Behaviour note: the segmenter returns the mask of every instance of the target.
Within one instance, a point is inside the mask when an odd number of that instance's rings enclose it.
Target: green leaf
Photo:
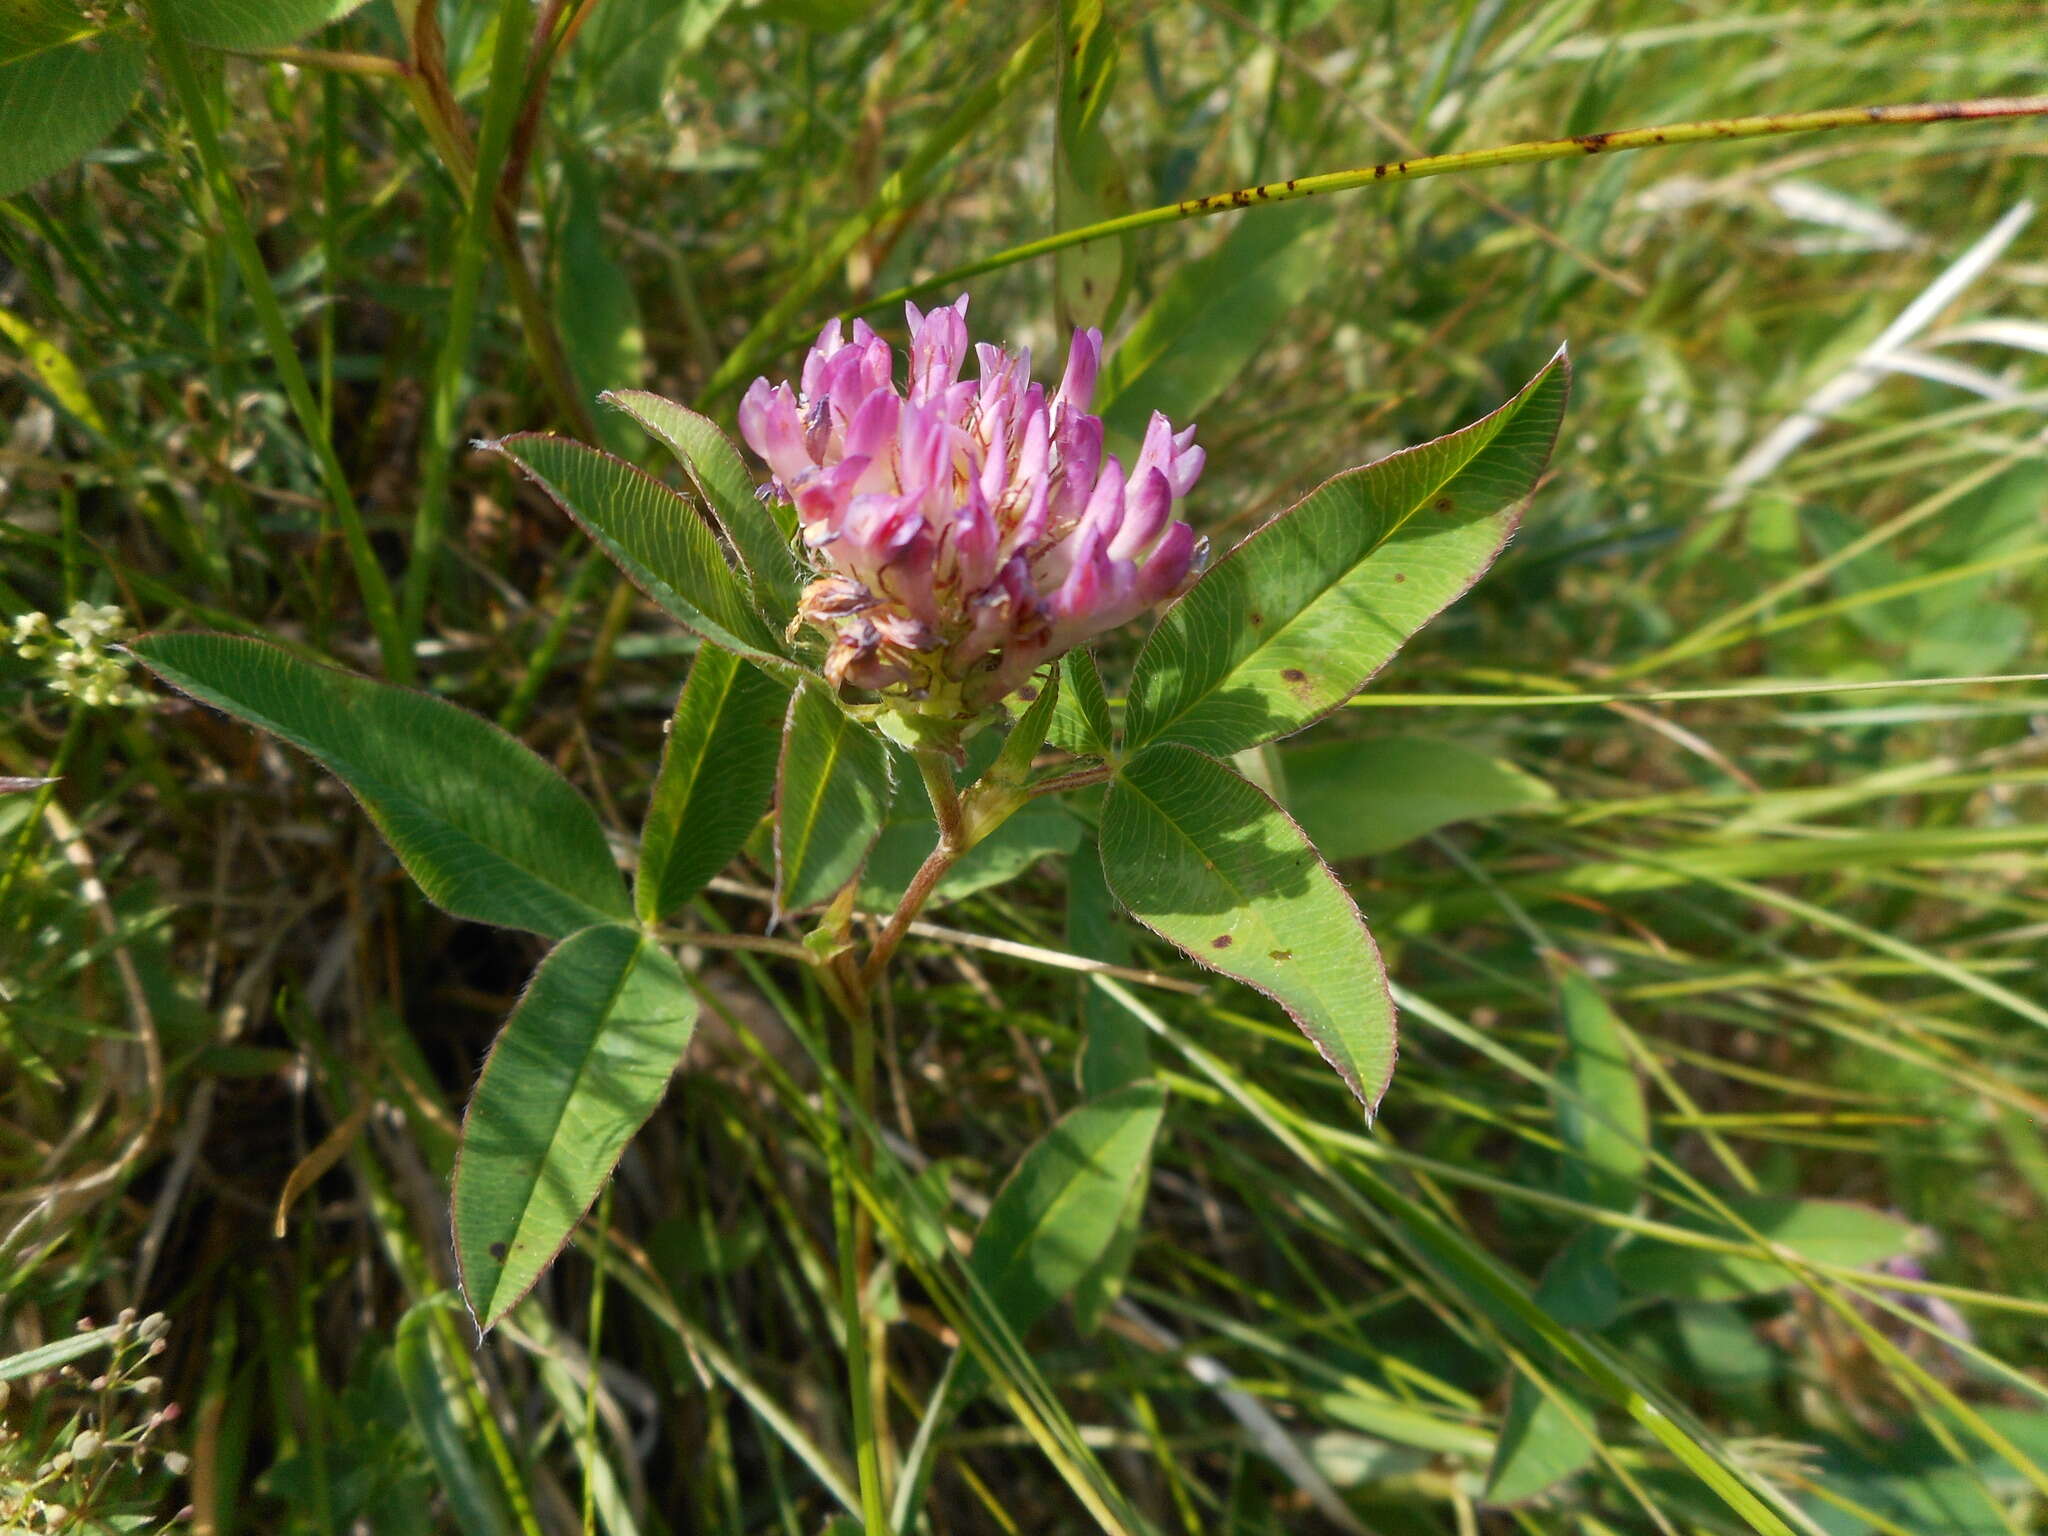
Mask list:
[[[635,893],[636,909],[643,922],[658,922],[688,901],[739,852],[771,803],[775,787],[781,727],[791,691],[789,686],[728,652],[707,646],[700,648],[678,699],[641,838]]]
[[[1280,204],[1238,219],[1212,253],[1178,268],[1105,360],[1095,405],[1112,436],[1141,439],[1152,411],[1161,411],[1183,427],[1227,387],[1267,345],[1270,332],[1330,273],[1326,243],[1312,237],[1327,222],[1329,210],[1312,202]]]
[[[789,706],[779,767],[775,815],[776,912],[795,912],[829,899],[855,878],[883,828],[893,794],[891,751],[874,735],[847,716],[823,684],[807,682],[797,688]]]
[[[1784,1246],[1805,1259],[1842,1266],[1867,1267],[1912,1251],[1916,1237],[1911,1223],[1866,1206],[1830,1200],[1764,1196],[1730,1196],[1724,1202],[1767,1241]],[[1772,1258],[1725,1255],[1640,1235],[1615,1254],[1615,1266],[1623,1287],[1632,1293],[1684,1300],[1726,1300],[1783,1289],[1797,1282],[1794,1273]],[[1672,1224],[1724,1237],[1742,1236],[1718,1221],[1682,1212]]]
[[[1048,735],[1055,745],[1080,756],[1107,756],[1113,749],[1114,740],[1112,716],[1097,666],[1089,652],[1079,650],[1068,653],[1061,661],[1062,689]]]
[[[1017,878],[1043,859],[1072,852],[1084,829],[1052,796],[1028,803],[986,836],[956,862],[932,893],[932,906],[954,901]],[[859,905],[866,911],[889,912],[899,903],[917,870],[937,844],[939,833],[928,806],[918,807],[907,795],[883,830],[860,873]]]
[[[1101,121],[1115,80],[1118,48],[1115,34],[1107,24],[1102,0],[1061,0],[1056,9],[1058,75],[1053,166],[1055,227],[1062,230],[1098,223],[1127,210],[1128,201],[1122,169]],[[1109,324],[1130,278],[1130,238],[1127,234],[1064,249],[1055,254],[1055,301],[1061,329]]]
[[[1559,988],[1565,1051],[1555,1073],[1562,1090],[1556,1108],[1559,1134],[1568,1153],[1563,1168],[1564,1191],[1573,1198],[1619,1210],[1631,1209],[1641,1194],[1649,1167],[1650,1117],[1625,1029],[1589,976],[1561,959],[1552,961]]]
[[[1150,1030],[1086,977],[1078,983],[1083,1040],[1076,1064],[1077,1081],[1084,1095],[1096,1098],[1151,1074]],[[1068,863],[1066,934],[1067,946],[1076,954],[1114,964],[1128,964],[1131,959],[1129,938],[1104,875],[1099,849],[1093,837],[1076,851]]]
[[[182,35],[191,42],[219,48],[252,49],[287,46],[360,7],[365,0],[157,0],[163,11],[174,17]]]
[[[600,398],[633,418],[676,456],[711,509],[750,576],[758,607],[779,634],[797,610],[803,579],[791,547],[797,529],[794,507],[787,502],[764,503],[739,452],[710,419],[673,401],[642,390],[611,391]]]
[[[1294,822],[1261,791],[1213,759],[1183,746],[1149,747],[1123,766],[1103,803],[1099,837],[1104,870],[1112,890],[1134,916],[1202,964],[1246,983],[1280,1003],[1372,1115],[1390,1079],[1396,1051],[1395,1013],[1379,954],[1353,901]]]
[[[1569,1414],[1520,1373],[1516,1374],[1483,1497],[1488,1504],[1511,1504],[1530,1499],[1591,1465],[1596,1455],[1595,1442],[1574,1424],[1573,1417],[1590,1424],[1592,1416],[1574,1400]]]
[[[95,40],[114,29],[88,19],[77,0],[0,0],[0,64],[5,64],[64,45]]]
[[[1418,629],[1471,586],[1503,547],[1548,458],[1565,405],[1570,371],[1562,349],[1528,386],[1493,414],[1453,434],[1336,476],[1236,546],[1166,613],[1140,653],[1124,723],[1128,745],[1172,740],[1224,755],[1299,730],[1356,693]]]
[[[1617,1235],[1603,1226],[1588,1225],[1576,1234],[1547,1264],[1534,1298],[1537,1305],[1556,1322],[1575,1329],[1597,1332],[1613,1324],[1620,1317],[1622,1301],[1619,1282],[1610,1259]]]
[[[726,560],[716,535],[682,496],[641,470],[613,456],[570,439],[541,434],[518,434],[480,446],[506,455],[599,542],[624,572],[683,626],[700,637],[774,671],[793,676],[802,674],[787,658],[750,603],[745,588]]]
[[[1000,752],[990,768],[988,776],[993,783],[1020,789],[1032,780],[1034,762],[1044,746],[1059,705],[1061,679],[1058,669],[1046,673],[1043,684],[1029,685],[1019,691],[1017,698],[1028,702],[1028,707],[1014,720],[1002,742]]]
[[[1149,1152],[1129,1184],[1112,1236],[1102,1252],[1073,1285],[1073,1306],[1077,1328],[1085,1335],[1093,1335],[1123,1292],[1142,1232],[1143,1215],[1150,1189],[1151,1161]]]
[[[699,1006],[675,961],[648,936],[624,925],[605,924],[574,933],[546,957],[490,1052],[465,1114],[452,1195],[456,1259],[465,1298],[480,1327],[493,1327],[525,1295],[555,1258],[609,1176],[628,1142],[656,1109],[691,1038]]]
[[[1554,804],[1556,796],[1550,786],[1506,761],[1452,741],[1403,735],[1289,746],[1280,753],[1288,807],[1326,858],[1336,860],[1377,854],[1396,848],[1449,824]]]
[[[56,1370],[89,1354],[127,1339],[131,1331],[126,1327],[112,1325],[66,1336],[53,1342],[0,1358],[0,1382],[7,1382]]]
[[[0,140],[7,148],[0,160],[0,197],[11,196],[65,167],[99,144],[126,116],[142,84],[147,46],[131,31],[101,33],[89,40],[54,46],[39,43],[28,18],[11,41],[23,54],[0,66]]]
[[[601,223],[605,197],[587,155],[572,149],[561,156],[564,196],[559,234],[554,247],[553,308],[572,371],[585,396],[637,383],[644,375],[648,356],[637,297]],[[631,434],[614,420],[599,422],[602,441],[616,453],[629,451]]]
[[[1084,1276],[1114,1239],[1129,1191],[1143,1175],[1165,1109],[1165,1089],[1155,1080],[1145,1080],[1083,1104],[1063,1116],[1028,1150],[998,1193],[982,1223],[968,1263],[1013,1331],[1021,1335],[1045,1314]]]
[[[393,1366],[412,1424],[434,1469],[435,1478],[464,1536],[508,1536],[516,1530],[495,1479],[482,1467],[488,1454],[480,1447],[467,1393],[435,1335],[433,1311],[453,1301],[444,1292],[417,1302],[399,1319],[393,1342]]]
[[[656,112],[679,75],[732,6],[735,0],[609,0],[586,11],[588,20],[576,37],[569,59],[578,101],[608,130],[625,119]],[[587,118],[582,125],[586,130],[593,125]]]
[[[167,682],[200,700],[270,732],[311,754],[349,786],[428,899],[459,917],[560,937],[595,922],[631,914],[625,888],[599,821],[588,802],[548,764],[497,727],[442,699],[307,662],[267,643],[214,633],[148,635],[132,644],[133,653]]]
[[[1697,1302],[1672,1306],[1669,1315],[1676,1342],[1684,1356],[1682,1367],[1691,1381],[1710,1392],[1753,1397],[1761,1395],[1779,1373],[1779,1356],[1758,1334],[1751,1320],[1735,1304],[1720,1302]]]

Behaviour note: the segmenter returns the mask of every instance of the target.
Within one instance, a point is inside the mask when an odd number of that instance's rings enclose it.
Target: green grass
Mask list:
[[[88,1356],[0,1406],[0,1509],[90,1422],[135,1429],[168,1400],[182,1410],[101,1485],[67,1468],[35,1496],[231,1532],[815,1532],[858,1509],[857,1460],[929,1479],[922,1529],[952,1532],[2019,1533],[2048,1527],[2048,1034],[2043,530],[2048,273],[2036,214],[1860,393],[1828,386],[2018,204],[2047,194],[2048,126],[2024,118],[1669,147],[1359,189],[1130,233],[1128,320],[1207,252],[1266,299],[1206,315],[1191,370],[1150,381],[1197,404],[1210,465],[1190,509],[1222,548],[1332,473],[1490,410],[1567,340],[1577,381],[1552,471],[1502,562],[1317,737],[1438,736],[1511,764],[1555,793],[1341,865],[1401,991],[1401,1060],[1375,1129],[1281,1012],[1096,909],[1057,862],[928,914],[1010,952],[913,935],[885,1014],[878,1116],[860,1118],[829,1003],[786,956],[720,948],[692,956],[707,1012],[686,1067],[573,1250],[483,1346],[453,1300],[447,1178],[461,1106],[540,943],[459,923],[424,905],[348,796],[307,762],[192,704],[75,708],[31,661],[0,653],[0,775],[62,775],[53,792],[0,795],[0,1362],[134,1309],[170,1319],[153,1398]],[[417,80],[160,46],[138,113],[86,162],[0,204],[0,596],[6,615],[112,602],[140,629],[226,629],[416,684],[508,724],[591,794],[614,830],[638,824],[689,647],[539,496],[470,440],[538,428],[638,447],[595,394],[643,384],[729,420],[739,385],[787,369],[826,316],[1047,235],[1053,221],[1051,6],[602,3],[554,58],[536,139],[511,117],[533,62],[491,30],[523,6],[443,4],[459,133]],[[2040,91],[2038,20],[2026,6],[1346,5],[1111,6],[1120,62],[1103,124],[1133,208],[1428,153],[1715,117]],[[1123,1299],[1059,1308],[1019,1340],[950,1248],[1077,1090],[1084,1041],[1146,1056],[1172,1093]],[[868,1411],[850,1412],[834,1184],[868,1212],[882,1257]],[[977,332],[1059,351],[1052,258],[1011,262],[971,283]],[[768,874],[744,857],[699,905],[693,929],[764,930]],[[394,10],[378,2],[309,41],[333,55],[404,55]],[[923,1447],[917,1429],[957,1345],[984,1385]],[[1840,401],[1789,456],[1756,472],[1751,450],[1815,398]],[[470,214],[476,167],[510,155],[516,216]],[[1085,953],[1183,985],[1075,976],[1016,950]],[[1926,1281],[1871,1273],[1909,1227]],[[1531,1496],[1490,1502],[1488,1468],[1504,1442],[1514,1472]],[[1959,1308],[1971,1341],[1937,1338],[1923,1298]],[[1100,652],[1111,694],[1129,678],[1129,638]],[[1286,751],[1246,766],[1285,795]]]

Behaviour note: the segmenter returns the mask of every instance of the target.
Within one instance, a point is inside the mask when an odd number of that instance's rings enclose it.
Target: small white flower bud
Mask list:
[[[100,1434],[87,1430],[74,1437],[69,1453],[75,1461],[89,1461],[98,1454],[104,1443]]]
[[[163,1458],[163,1465],[166,1471],[175,1477],[184,1477],[190,1466],[190,1459],[186,1454],[179,1452],[167,1452]]]

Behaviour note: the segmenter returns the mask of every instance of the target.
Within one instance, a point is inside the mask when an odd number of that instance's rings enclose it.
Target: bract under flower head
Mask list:
[[[1101,361],[1101,335],[1091,328],[1074,334],[1063,382],[1050,395],[1030,377],[1030,353],[977,345],[978,379],[960,379],[968,348],[966,296],[929,314],[906,305],[912,335],[906,387],[897,387],[893,349],[863,322],[827,324],[805,362],[798,386],[756,379],[739,408],[741,434],[774,474],[769,493],[794,503],[816,576],[803,593],[798,619],[830,637],[825,675],[929,715],[970,720],[1022,685],[1037,667],[1175,593],[1200,569],[1207,547],[1174,512],[1204,467],[1192,426],[1178,433],[1156,412],[1130,469],[1103,451],[1104,423],[1088,411]]]

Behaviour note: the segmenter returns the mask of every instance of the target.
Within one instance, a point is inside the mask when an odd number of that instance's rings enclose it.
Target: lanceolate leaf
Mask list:
[[[1104,363],[1096,404],[1113,439],[1139,440],[1153,411],[1162,412],[1185,427],[1212,400],[1231,385],[1266,344],[1270,334],[1331,270],[1324,243],[1316,235],[1329,221],[1329,209],[1310,201],[1269,207],[1237,221],[1213,252],[1180,267],[1151,301]]]
[[[142,82],[147,46],[133,30],[103,32],[87,41],[48,44],[45,33],[30,26],[25,18],[11,42],[21,55],[0,65],[0,142],[7,146],[0,158],[0,196],[10,196],[65,167],[102,141],[125,118]]]
[[[1113,749],[1113,722],[1099,672],[1091,655],[1084,650],[1071,651],[1061,662],[1062,688],[1048,737],[1057,745],[1078,755],[1108,755]]]
[[[1077,982],[1082,1038],[1076,1066],[1076,1081],[1086,1097],[1100,1097],[1152,1073],[1150,1030],[1085,976]],[[1130,930],[1123,922],[1107,884],[1098,847],[1093,839],[1076,849],[1067,866],[1066,943],[1074,954],[1124,966],[1131,962]]]
[[[466,1112],[452,1191],[456,1257],[465,1297],[480,1326],[492,1327],[522,1298],[553,1260],[597,1194],[627,1144],[659,1103],[693,1033],[698,1005],[676,963],[645,933],[610,923],[573,934],[545,959],[491,1051]]]
[[[933,890],[930,905],[939,905],[1012,880],[1046,857],[1072,852],[1080,839],[1083,825],[1059,804],[1055,796],[1030,801],[989,833],[955,864]],[[859,906],[870,912],[890,912],[902,898],[916,872],[938,842],[939,830],[928,806],[914,807],[907,794],[888,822],[860,874]]]
[[[1589,976],[1562,960],[1556,964],[1566,1051],[1557,1072],[1559,1083],[1573,1096],[1559,1098],[1557,1112],[1559,1134],[1570,1154],[1563,1166],[1566,1193],[1612,1208],[1629,1209],[1639,1197],[1649,1165],[1650,1118],[1624,1028]]]
[[[1869,1207],[1842,1201],[1766,1196],[1730,1196],[1725,1203],[1765,1240],[1810,1260],[1863,1268],[1912,1251],[1915,1228],[1903,1219]],[[1616,1253],[1615,1268],[1626,1291],[1685,1300],[1725,1300],[1777,1290],[1798,1283],[1798,1274],[1774,1258],[1725,1255],[1639,1235]],[[1717,1220],[1683,1213],[1672,1223],[1740,1241],[1743,1235]]]
[[[309,663],[263,642],[215,634],[171,634],[143,637],[131,648],[143,662],[175,687],[282,738],[314,756],[353,791],[429,899],[460,917],[557,936],[631,912],[624,885],[596,815],[584,798],[541,759],[493,724],[432,696]]]
[[[1592,1425],[1594,1416],[1573,1398],[1554,1387],[1562,1401],[1553,1401],[1527,1377],[1516,1373],[1494,1458],[1488,1472],[1485,1494],[1487,1503],[1514,1504],[1531,1498],[1591,1465],[1597,1453],[1595,1444],[1578,1425]]]
[[[651,476],[618,458],[570,439],[540,434],[518,434],[483,446],[508,456],[597,540],[635,583],[692,633],[771,669],[794,675],[796,670],[751,604],[744,584],[729,566],[714,532],[681,496]]]
[[[777,912],[796,911],[829,899],[856,876],[883,827],[894,790],[889,750],[878,738],[847,717],[822,684],[806,683],[797,688],[787,715],[778,780],[775,827]]]
[[[790,547],[796,530],[795,508],[786,502],[764,503],[740,453],[710,419],[682,405],[644,390],[611,391],[600,398],[627,414],[674,453],[710,507],[749,574],[760,609],[778,634],[795,614],[802,579]]]
[[[1101,122],[1117,72],[1117,40],[1105,17],[1103,0],[1061,0],[1056,9],[1058,32],[1058,92],[1055,122],[1054,191],[1056,225],[1063,230],[1105,220],[1125,209],[1124,181],[1114,147]],[[1055,256],[1055,297],[1062,326],[1107,326],[1113,317],[1128,274],[1131,237],[1125,235],[1063,250]]]
[[[643,922],[658,922],[690,899],[736,855],[768,808],[774,793],[781,726],[791,692],[788,685],[729,653],[707,645],[699,650],[677,704],[641,839],[634,903]]]
[[[1508,762],[1457,742],[1418,736],[1394,735],[1285,746],[1280,752],[1288,808],[1327,859],[1336,860],[1382,853],[1450,823],[1511,813],[1555,803],[1557,796],[1548,784]]]
[[[1259,789],[1202,753],[1172,745],[1148,748],[1124,765],[1103,803],[1099,839],[1104,871],[1112,891],[1137,918],[1201,963],[1251,985],[1281,1003],[1372,1115],[1392,1074],[1396,1045],[1394,1009],[1379,954],[1353,901],[1294,822]]]
[[[499,1483],[484,1469],[489,1453],[477,1443],[476,1424],[469,1408],[471,1401],[455,1366],[436,1336],[433,1312],[454,1303],[448,1293],[440,1292],[414,1303],[398,1320],[391,1351],[393,1374],[406,1404],[414,1431],[432,1466],[435,1481],[449,1508],[449,1513],[466,1536],[512,1536],[518,1529],[505,1507]]]
[[[996,1196],[977,1236],[968,1264],[1014,1331],[1020,1335],[1054,1306],[1095,1265],[1114,1238],[1131,1189],[1142,1179],[1165,1108],[1165,1090],[1150,1078],[1084,1104],[1065,1115],[1025,1155]]]
[[[564,146],[559,160],[562,185],[558,235],[553,244],[552,300],[558,327],[574,377],[585,393],[644,378],[647,362],[645,332],[637,297],[603,222],[603,185],[592,160],[579,146]],[[610,419],[598,421],[600,443],[617,452],[629,453],[638,441],[626,424]]]
[[[216,47],[243,49],[275,47],[291,43],[360,7],[365,0],[159,0],[161,11],[174,17],[184,36],[190,41]]]
[[[1451,435],[1337,476],[1240,543],[1164,616],[1139,657],[1125,722],[1128,744],[1173,740],[1224,755],[1299,730],[1359,691],[1417,629],[1469,588],[1502,548],[1547,460],[1565,405],[1569,374],[1562,350],[1526,388],[1493,414]]]

